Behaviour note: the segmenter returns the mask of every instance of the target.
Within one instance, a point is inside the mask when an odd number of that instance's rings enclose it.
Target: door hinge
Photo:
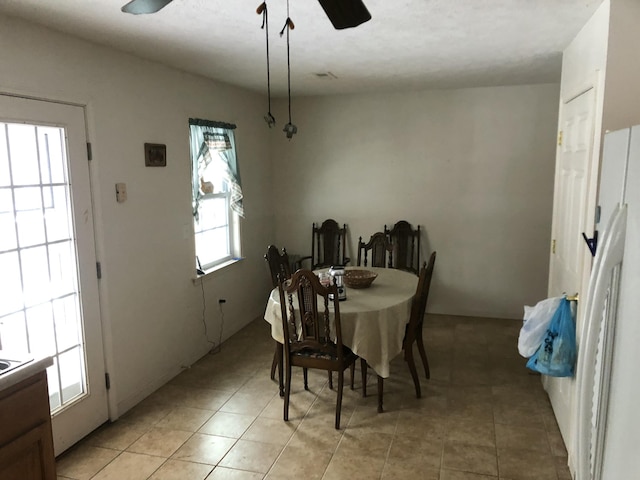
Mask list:
[[[595,214],[594,223],[596,224],[600,223],[601,217],[601,206],[599,205],[597,205],[595,209]]]
[[[110,377],[109,373],[105,372],[105,381],[106,389],[109,390],[110,388]]]
[[[101,265],[101,263],[100,262],[96,262],[97,278],[100,279],[102,278]]]
[[[563,140],[563,132],[562,130],[558,132],[558,146],[562,146]]]
[[[89,161],[93,160],[92,159],[92,144],[89,142],[87,142],[87,156]]]
[[[552,242],[552,253],[555,254],[556,252],[556,239],[553,239]]]

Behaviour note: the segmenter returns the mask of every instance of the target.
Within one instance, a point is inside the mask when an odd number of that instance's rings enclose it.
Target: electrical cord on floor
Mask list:
[[[219,353],[221,349],[222,340],[224,324],[224,314],[222,306],[225,301],[226,300],[219,300],[219,307],[221,318],[219,337],[217,346],[213,347],[210,353],[214,354],[215,353]]]
[[[210,340],[208,334],[208,329],[206,321],[206,300],[203,282],[201,278],[200,280],[202,295],[203,308],[202,311],[202,322],[204,326],[204,330],[206,341],[212,345],[210,352],[211,353],[216,349],[216,345],[214,341]]]

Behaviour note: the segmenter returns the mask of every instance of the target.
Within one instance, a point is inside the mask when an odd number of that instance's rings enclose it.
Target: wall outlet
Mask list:
[[[126,183],[118,183],[115,185],[116,191],[116,199],[118,203],[124,203],[127,199],[127,190]]]

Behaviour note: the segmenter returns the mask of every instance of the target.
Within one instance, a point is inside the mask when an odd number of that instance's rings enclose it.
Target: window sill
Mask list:
[[[192,282],[195,284],[207,279],[212,278],[222,273],[222,271],[227,269],[239,263],[245,259],[241,257],[239,258],[235,258],[210,268],[206,270],[204,274],[200,274],[193,278],[192,277]]]

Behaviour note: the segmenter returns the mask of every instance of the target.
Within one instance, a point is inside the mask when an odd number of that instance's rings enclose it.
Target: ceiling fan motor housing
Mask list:
[[[366,22],[372,18],[368,10],[361,0],[318,0],[334,27],[338,29],[352,28]]]

